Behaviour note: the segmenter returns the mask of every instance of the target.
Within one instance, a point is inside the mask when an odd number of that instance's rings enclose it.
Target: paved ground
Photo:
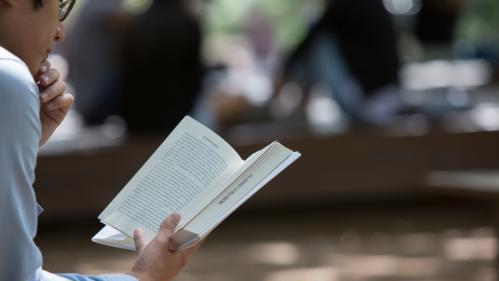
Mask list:
[[[214,232],[190,265],[177,280],[181,281],[200,280],[207,281],[252,280],[273,281],[324,280],[360,281],[364,280],[379,281],[401,280],[428,281],[496,281],[495,261],[497,242],[493,228],[494,220],[491,209],[480,202],[446,201],[363,205],[359,204],[299,210],[281,210],[252,213],[244,212],[234,215]],[[118,272],[128,270],[133,260],[133,253],[92,244],[89,239],[99,226],[91,222],[75,222],[70,225],[51,225],[42,227],[38,241],[45,254],[45,268],[59,272],[80,272],[92,274],[113,271]]]

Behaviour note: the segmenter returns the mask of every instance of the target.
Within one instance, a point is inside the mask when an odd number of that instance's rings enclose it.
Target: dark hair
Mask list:
[[[35,2],[35,9],[37,9],[43,6],[43,2],[42,1],[44,0],[34,0]]]

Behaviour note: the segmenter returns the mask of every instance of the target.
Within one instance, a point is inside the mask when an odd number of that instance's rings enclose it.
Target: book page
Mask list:
[[[302,155],[298,152],[292,152],[285,160],[261,181],[257,185],[253,187],[251,191],[242,196],[236,195],[239,200],[224,213],[218,212],[208,212],[212,214],[211,218],[203,220],[203,217],[197,217],[193,220],[184,228],[176,232],[172,238],[173,249],[178,250],[183,250],[193,246],[206,237],[209,233],[252,196],[264,186],[284,170]],[[196,231],[198,233],[190,232],[192,231]]]
[[[204,207],[196,204],[211,192],[209,190],[221,182],[235,170],[242,166],[244,162],[231,146],[210,130],[191,118],[186,116],[165,141],[147,161],[144,165],[102,213],[99,217],[103,223],[107,224],[132,237],[136,228],[142,228],[146,239],[152,239],[162,222],[170,213],[177,212],[183,216],[179,227],[186,223]]]
[[[205,208],[185,226],[185,230],[201,235],[213,228],[246,200],[262,186],[258,184],[263,181],[270,174],[291,156],[293,152],[280,144],[275,142],[262,152],[258,157],[250,157],[247,162],[251,160],[251,162],[241,167],[243,171],[237,179],[223,192],[218,196]]]
[[[269,145],[262,149],[254,153],[244,161],[243,165],[242,165],[231,174],[222,181],[212,188],[210,190],[208,194],[207,194],[197,202],[197,204],[204,207],[208,205],[218,196],[239,178],[240,178],[245,171],[250,167],[265,153],[273,147],[273,144],[269,144]],[[201,211],[201,209],[198,209],[195,215]]]
[[[132,238],[125,235],[119,231],[109,226],[106,226],[100,230],[97,234],[93,236],[91,240],[96,243],[108,246],[129,250],[135,250],[135,244]]]

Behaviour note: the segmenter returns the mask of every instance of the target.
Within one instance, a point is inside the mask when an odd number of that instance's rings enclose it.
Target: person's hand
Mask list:
[[[177,275],[187,264],[190,258],[197,250],[201,243],[191,248],[181,251],[173,251],[169,250],[170,239],[173,234],[176,227],[180,220],[180,214],[171,214],[161,225],[158,234],[149,244],[145,245],[141,231],[137,229],[134,233],[134,240],[136,248],[139,254],[132,269],[128,274],[134,276],[140,281],[169,281]]]
[[[70,94],[65,93],[66,85],[60,78],[60,74],[57,70],[50,67],[50,63],[48,61],[44,61],[41,66],[40,70],[36,76],[35,79],[39,87],[40,93],[40,102],[41,106],[40,113],[40,118],[42,130],[41,134],[40,145],[41,146],[47,142],[47,141],[64,119],[72,106],[74,102],[74,97]]]

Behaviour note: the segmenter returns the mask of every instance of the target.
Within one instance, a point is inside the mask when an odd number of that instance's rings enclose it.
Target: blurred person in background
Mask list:
[[[122,36],[130,16],[121,8],[123,0],[85,0],[79,10],[74,23],[68,31],[68,39],[62,46],[62,52],[68,61],[70,68],[69,81],[74,88],[76,97],[75,107],[85,120],[86,125],[97,125],[103,123],[107,117],[117,114],[118,110],[117,104],[122,91],[121,87],[122,69],[120,51],[122,43]]]
[[[326,9],[322,16],[310,29],[304,40],[290,55],[283,69],[284,81],[295,81],[304,88],[305,93],[309,93],[314,86],[319,85],[326,87],[345,113],[355,122],[364,124],[383,125],[389,124],[392,117],[404,106],[398,91],[399,83],[398,75],[400,64],[394,30],[391,17],[384,7],[382,0],[332,0],[327,3]]]
[[[75,274],[56,275],[44,270],[42,255],[34,240],[37,231],[38,217],[42,210],[37,203],[33,185],[35,178],[35,168],[39,147],[45,143],[65,118],[73,103],[73,96],[65,92],[65,84],[60,78],[59,72],[51,67],[46,60],[55,43],[63,41],[65,36],[62,22],[68,15],[76,0],[0,0],[0,200],[0,280],[25,281],[112,281],[164,281],[171,280],[187,263],[189,258],[196,250],[195,248],[182,252],[169,250],[169,239],[180,219],[178,214],[171,215],[162,224],[156,237],[146,245],[143,240],[141,232],[137,230],[134,238],[138,256],[132,269],[126,274],[119,274],[95,276],[86,276]],[[83,57],[86,50],[81,50]]]
[[[121,108],[120,112],[127,124],[129,130],[133,133],[161,132],[168,133],[186,114],[190,113],[201,90],[203,73],[201,61],[201,29],[199,20],[192,10],[191,1],[185,0],[156,0],[146,12],[132,19],[126,31],[123,54],[124,66],[123,64],[124,78],[122,87],[123,91],[120,102]]]

